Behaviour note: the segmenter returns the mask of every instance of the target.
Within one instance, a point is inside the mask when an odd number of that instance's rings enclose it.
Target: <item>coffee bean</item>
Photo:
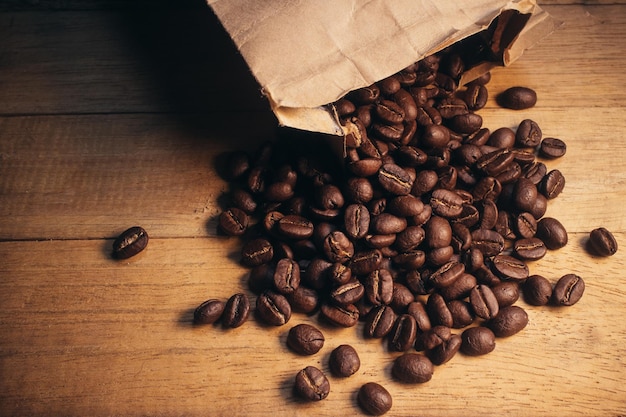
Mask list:
[[[112,246],[113,250],[112,253],[114,258],[119,259],[126,259],[134,256],[146,248],[149,240],[147,232],[141,226],[134,226],[121,233],[114,241]]]
[[[432,324],[436,326],[440,325],[448,327],[453,327],[453,317],[444,298],[440,294],[435,292],[431,294],[428,298],[426,306],[427,311]]]
[[[459,329],[463,328],[473,323],[475,318],[472,307],[467,301],[461,300],[451,300],[447,305],[450,312],[452,316],[453,320],[452,328]]]
[[[515,132],[511,129],[507,127],[503,127],[495,130],[491,133],[487,142],[488,145],[493,146],[497,148],[513,148],[515,144]]]
[[[497,300],[499,307],[502,308],[514,304],[519,298],[519,286],[517,282],[511,281],[504,281],[493,286],[491,289],[493,293]]]
[[[334,376],[341,377],[347,377],[356,373],[360,367],[360,359],[356,350],[352,346],[343,344],[339,346],[332,351],[329,358],[329,367]]]
[[[285,238],[301,240],[306,239],[312,236],[314,229],[314,225],[310,220],[298,215],[286,215],[278,220],[275,226],[279,234]]]
[[[424,383],[430,380],[434,372],[434,367],[432,362],[425,355],[417,353],[405,353],[395,359],[392,368],[392,374],[395,379],[401,382],[408,383]]]
[[[562,224],[557,219],[550,217],[543,217],[538,223],[536,236],[543,241],[546,247],[551,250],[555,250],[564,247],[568,241],[568,235],[566,230]]]
[[[372,250],[362,251],[356,253],[350,260],[349,265],[351,269],[353,274],[358,275],[366,275],[376,270],[380,267],[383,257],[382,253],[377,248]]]
[[[288,301],[293,311],[306,314],[310,314],[315,313],[319,305],[319,295],[316,290],[300,285],[295,291],[287,296]]]
[[[286,295],[294,292],[300,284],[300,269],[298,263],[291,259],[287,258],[283,258],[277,262],[274,274],[274,284],[276,289],[281,293]]]
[[[227,156],[226,175],[227,179],[234,180],[242,177],[246,174],[250,167],[250,161],[249,156],[246,152],[240,151],[236,151],[231,153]]]
[[[454,218],[460,215],[463,209],[463,198],[456,193],[452,191],[444,189],[438,189],[433,191],[431,195],[430,204],[434,213],[442,217],[449,218]]]
[[[259,318],[265,323],[275,326],[280,326],[286,324],[291,317],[291,306],[286,298],[281,294],[271,290],[267,290],[257,297],[256,306],[256,312]]]
[[[328,395],[330,391],[330,385],[329,381],[322,371],[315,367],[311,366],[308,366],[297,373],[295,380],[295,392],[301,397],[310,401],[319,401],[325,399]]]
[[[557,168],[547,173],[542,179],[539,185],[540,191],[546,198],[551,199],[556,198],[563,190],[565,186],[565,179],[562,173]]]
[[[552,300],[555,305],[564,306],[570,306],[578,302],[581,298],[585,289],[585,284],[582,278],[575,274],[566,274],[559,279],[555,285],[552,295]]]
[[[232,192],[231,197],[232,202],[235,207],[242,210],[247,214],[251,214],[255,212],[258,206],[257,202],[252,195],[248,192],[242,189],[237,189]]]
[[[340,327],[351,327],[356,325],[359,319],[359,312],[355,305],[351,304],[344,306],[329,303],[325,303],[321,305],[320,313],[323,318],[330,323]]]
[[[443,343],[448,340],[452,337],[451,328],[447,326],[437,325],[430,329],[417,334],[415,345],[415,349],[418,351],[428,351],[433,349],[437,346]]]
[[[353,239],[359,239],[364,237],[368,232],[370,224],[370,217],[369,212],[366,206],[362,204],[352,204],[345,208],[344,221],[347,235]]]
[[[537,229],[537,222],[533,215],[529,212],[522,212],[516,216],[515,221],[515,229],[519,237],[528,239],[533,237],[536,233]]]
[[[226,303],[222,315],[222,323],[224,327],[231,328],[235,328],[241,326],[248,318],[250,310],[250,303],[246,295],[242,293],[237,293],[230,297]]]
[[[392,407],[392,396],[382,385],[372,382],[368,382],[360,387],[357,396],[357,402],[362,409],[369,414],[375,416],[379,416],[388,412]]]
[[[607,229],[603,227],[600,227],[595,229],[590,232],[589,237],[588,243],[592,253],[599,256],[605,257],[614,255],[617,251],[618,247],[617,241],[611,232]]]
[[[467,113],[454,116],[450,120],[450,128],[454,131],[461,134],[469,134],[473,133],[477,131],[481,128],[483,121],[482,117],[475,113]]]
[[[477,316],[486,320],[494,318],[498,315],[500,308],[498,300],[490,287],[483,284],[475,286],[470,292],[469,299],[473,310]]]
[[[302,323],[295,326],[290,329],[287,336],[287,345],[295,352],[302,355],[312,355],[318,352],[323,347],[325,340],[324,336],[320,330],[309,324]]]
[[[405,113],[402,107],[395,102],[390,100],[381,100],[376,104],[374,109],[377,116],[385,122],[390,124],[394,124],[401,123],[405,117]]]
[[[194,318],[193,320],[194,324],[212,324],[218,321],[221,317],[225,307],[225,302],[221,300],[215,299],[210,299],[205,301],[196,308],[194,312]]]
[[[373,308],[368,314],[365,319],[364,333],[366,337],[373,338],[382,338],[390,332],[394,324],[396,317],[396,315],[391,307],[386,305],[380,305]]]
[[[394,234],[399,233],[406,229],[407,225],[407,220],[404,218],[395,216],[389,213],[383,213],[377,216],[373,216],[370,221],[370,231],[375,234],[383,235]]]
[[[553,159],[561,157],[566,154],[566,145],[564,141],[557,138],[547,137],[542,140],[540,145],[539,154],[545,158]]]
[[[343,232],[339,231],[333,231],[324,240],[323,247],[324,253],[330,262],[338,262],[343,263],[349,261],[354,254],[354,248],[353,244]]]
[[[537,197],[537,187],[533,184],[531,180],[524,178],[519,178],[515,185],[513,193],[513,202],[516,208],[521,211],[531,211],[535,205]]]
[[[273,245],[267,239],[261,238],[257,238],[246,243],[242,249],[242,262],[246,265],[252,267],[267,263],[271,261],[274,255]]]
[[[451,334],[449,338],[443,341],[435,346],[427,352],[428,357],[434,365],[441,365],[451,360],[454,355],[460,350],[462,344],[462,340],[460,335],[455,334]]]
[[[439,268],[430,275],[430,279],[434,286],[440,288],[446,287],[453,284],[465,271],[465,265],[457,261],[451,261],[446,263]]]
[[[363,296],[365,292],[364,286],[357,280],[353,280],[336,287],[330,293],[330,297],[334,302],[338,304],[343,305],[353,304],[359,301]]]
[[[535,91],[527,87],[515,86],[507,89],[498,95],[496,99],[499,105],[506,108],[516,110],[521,110],[531,108],[536,104],[537,96]]]
[[[516,143],[522,147],[530,147],[534,148],[540,145],[542,137],[542,132],[540,128],[536,122],[530,119],[524,119],[519,125],[516,134]]]
[[[500,254],[493,257],[492,263],[495,274],[501,278],[507,280],[515,280],[522,281],[529,277],[529,269],[525,262],[509,255]]]
[[[552,285],[548,279],[540,275],[531,275],[523,284],[523,290],[524,300],[529,304],[539,306],[546,305],[550,301],[552,294]]]
[[[405,195],[409,194],[413,185],[413,182],[407,172],[402,168],[394,164],[389,163],[382,165],[378,172],[378,181],[381,186],[390,193],[396,195]]]
[[[528,315],[522,308],[516,305],[511,305],[500,309],[498,315],[486,322],[487,327],[492,330],[496,337],[507,337],[515,334],[525,328],[528,323]]]
[[[414,346],[417,333],[417,324],[415,318],[409,314],[403,314],[398,316],[389,335],[389,350],[401,352],[405,352]]]
[[[533,238],[524,239],[520,239],[514,242],[514,251],[516,256],[524,260],[537,260],[543,258],[547,252],[547,248],[542,240],[533,237]]]
[[[495,349],[495,336],[493,331],[486,327],[479,326],[477,327],[472,327],[464,330],[461,336],[462,340],[461,351],[465,354],[471,356],[477,356],[484,355],[491,352]]]
[[[478,228],[472,232],[472,242],[471,247],[480,250],[486,258],[499,254],[504,248],[504,238],[498,233],[492,230]]]
[[[486,105],[488,98],[488,92],[487,88],[483,85],[479,84],[473,84],[467,87],[464,97],[464,99],[467,104],[468,109],[474,111],[482,109]]]

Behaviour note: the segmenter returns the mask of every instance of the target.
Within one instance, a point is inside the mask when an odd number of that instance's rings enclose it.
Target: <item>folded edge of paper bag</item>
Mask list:
[[[555,24],[552,18],[532,0],[477,0],[466,2],[445,2],[429,0],[387,3],[383,0],[335,2],[316,2],[314,7],[305,1],[274,1],[272,5],[230,0],[207,0],[239,49],[259,84],[277,118],[280,125],[311,131],[341,136],[346,133],[329,103],[350,91],[370,84],[395,73],[425,56],[433,54],[470,37],[483,37],[484,43],[491,49],[489,59],[474,63],[463,76],[461,82],[468,81],[497,66],[505,66],[515,61],[524,51],[554,30]],[[310,79],[303,75],[289,73],[299,71],[299,67],[294,67],[288,51],[280,50],[280,45],[292,47],[300,41],[304,45],[303,50],[318,50],[319,54],[301,56],[296,63],[312,74]],[[386,13],[385,18],[395,23],[387,29],[363,29],[363,22],[378,22],[376,14]],[[346,52],[343,37],[357,36],[367,40],[362,50],[352,47]],[[376,45],[375,51],[391,49],[395,53],[378,65],[380,60],[367,55],[372,53],[366,46]],[[427,28],[422,27],[425,20],[429,23]],[[398,9],[407,11],[406,15],[398,12]],[[354,27],[355,21],[361,24],[359,28]],[[411,19],[418,21],[411,27]],[[304,37],[294,39],[301,32]],[[340,13],[332,14],[339,7]],[[396,42],[405,44],[399,48]]]

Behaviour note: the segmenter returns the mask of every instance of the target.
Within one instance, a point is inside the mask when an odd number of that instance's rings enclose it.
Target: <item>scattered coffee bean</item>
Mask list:
[[[295,352],[302,355],[312,355],[318,352],[323,347],[325,339],[324,336],[320,330],[313,326],[308,324],[303,323],[295,326],[290,329],[287,336],[287,345]]]
[[[510,305],[499,310],[498,315],[486,322],[487,327],[492,330],[496,337],[506,337],[514,335],[527,326],[528,322],[528,315],[522,308],[516,305]]]
[[[551,250],[559,249],[565,246],[568,241],[568,235],[565,228],[557,219],[550,217],[544,217],[538,222],[537,229],[537,237],[542,240],[547,248]]]
[[[225,302],[221,300],[215,299],[210,299],[205,301],[196,308],[194,312],[194,324],[212,324],[218,321],[221,317],[225,307]]]
[[[552,295],[552,300],[555,305],[566,306],[570,306],[578,302],[581,298],[585,289],[585,284],[583,280],[580,276],[573,274],[566,274],[559,279],[555,285]]]
[[[515,86],[507,89],[498,95],[496,99],[499,105],[503,107],[515,110],[521,110],[533,107],[537,101],[537,96],[535,91],[527,87]]]
[[[523,284],[523,291],[524,299],[528,304],[540,306],[548,304],[552,295],[552,285],[548,279],[540,275],[531,275]]]
[[[329,359],[329,366],[333,375],[340,377],[347,377],[352,375],[360,369],[360,359],[356,350],[351,345],[340,345],[331,352]]]
[[[246,295],[242,293],[237,293],[230,297],[226,303],[222,315],[222,323],[224,327],[231,328],[235,328],[241,326],[248,318],[250,310],[250,302]]]
[[[433,363],[425,355],[417,353],[405,353],[395,359],[392,368],[392,374],[394,378],[401,382],[410,383],[423,383],[428,381],[432,378],[434,371]]]
[[[289,320],[291,316],[291,306],[286,298],[281,294],[271,290],[267,290],[257,297],[256,306],[256,312],[262,322],[270,325],[279,326],[286,324]]]
[[[599,256],[606,257],[614,255],[617,252],[618,246],[617,242],[613,234],[607,229],[603,227],[594,229],[590,232],[589,239],[588,243],[592,253]]]
[[[121,233],[114,241],[112,246],[113,248],[113,257],[119,259],[126,259],[136,255],[140,252],[145,249],[148,243],[149,239],[147,232],[141,226],[134,226]]]
[[[298,395],[307,400],[312,401],[319,401],[325,399],[328,395],[330,391],[330,385],[329,381],[322,371],[315,367],[311,366],[308,366],[297,373],[295,381],[295,390]]]
[[[385,414],[392,408],[392,399],[391,395],[381,384],[370,382],[361,386],[357,395],[357,401],[359,405],[363,410],[371,415],[378,416]]]
[[[477,327],[472,327],[464,330],[461,336],[462,339],[461,350],[464,354],[471,356],[477,356],[484,355],[491,352],[495,349],[495,336],[493,331],[486,327],[479,326]]]

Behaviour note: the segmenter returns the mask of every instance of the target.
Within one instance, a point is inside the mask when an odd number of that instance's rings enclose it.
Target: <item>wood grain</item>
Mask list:
[[[622,48],[626,24],[626,7],[612,2],[577,4],[556,0],[545,8],[565,24],[508,68],[494,70],[488,106],[480,112],[487,128],[514,127],[525,117],[538,121],[545,135],[563,138],[568,146],[566,157],[546,164],[563,172],[567,182],[564,192],[550,204],[547,215],[560,219],[569,232],[569,245],[530,265],[531,272],[544,275],[553,282],[566,273],[578,273],[586,282],[585,295],[577,305],[566,308],[526,306],[530,324],[518,335],[497,341],[496,350],[483,359],[458,355],[448,364],[438,367],[432,380],[418,387],[394,382],[389,371],[394,357],[380,341],[363,339],[361,323],[354,329],[333,329],[313,318],[295,314],[288,326],[267,328],[252,320],[236,330],[192,326],[192,310],[206,298],[226,298],[241,290],[256,302],[246,284],[247,270],[239,265],[239,241],[215,234],[215,219],[229,185],[217,175],[222,155],[231,149],[253,149],[268,138],[292,136],[294,141],[304,140],[301,135],[276,129],[276,121],[259,94],[253,79],[210,13],[162,5],[144,14],[113,1],[8,2],[0,10],[0,326],[0,416],[216,416],[249,415],[255,416],[362,415],[355,402],[357,388],[368,380],[383,383],[394,396],[393,416],[626,416],[625,360],[626,232],[626,116],[626,93],[618,81],[626,62]],[[303,404],[291,392],[295,372],[309,364],[327,371],[330,350],[342,343],[354,344],[361,357],[362,369],[349,379],[330,378],[332,393],[321,403]],[[303,322],[319,325],[327,338],[323,350],[310,358],[293,355],[284,345],[290,325]],[[133,224],[143,225],[152,237],[146,251],[124,262],[110,258],[112,237]],[[538,106],[521,112],[498,109],[492,96],[511,85],[531,85],[539,94]],[[602,225],[614,232],[621,250],[611,258],[592,257],[584,249],[589,230]]]

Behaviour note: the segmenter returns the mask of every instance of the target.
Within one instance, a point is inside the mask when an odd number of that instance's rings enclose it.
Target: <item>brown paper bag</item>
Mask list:
[[[272,1],[230,0],[207,0],[240,51],[260,85],[281,125],[340,136],[344,135],[341,124],[328,105],[352,90],[370,85],[397,72],[424,57],[470,37],[481,44],[483,54],[463,76],[465,81],[484,73],[497,65],[505,66],[513,62],[529,47],[554,30],[556,22],[532,0],[276,0]],[[466,49],[474,49],[476,45],[468,45]]]

